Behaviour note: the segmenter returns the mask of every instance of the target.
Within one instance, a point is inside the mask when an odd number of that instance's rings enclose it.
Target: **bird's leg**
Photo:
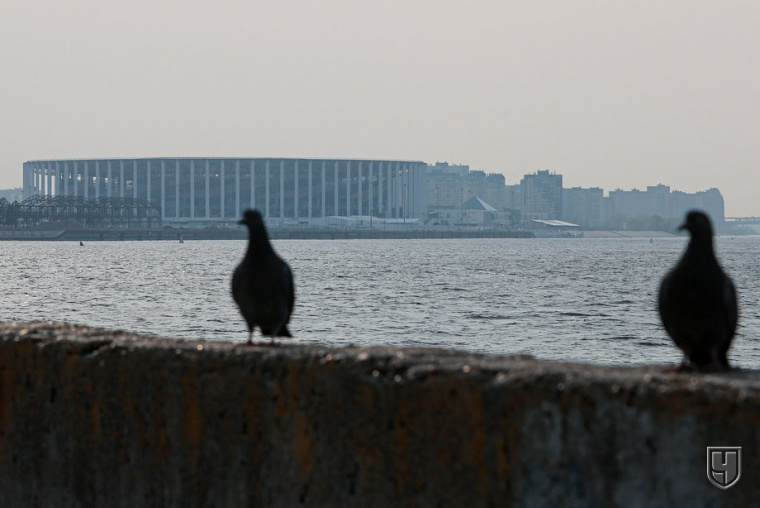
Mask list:
[[[726,351],[722,351],[718,353],[716,361],[720,367],[720,370],[724,371],[728,371],[731,370],[726,354]]]
[[[730,367],[727,360],[722,360],[721,358],[715,357],[709,367],[709,371],[714,372],[724,372],[730,370]]]
[[[692,368],[689,361],[687,356],[684,353],[681,363],[676,367],[669,367],[663,370],[664,373],[674,373],[691,372]]]

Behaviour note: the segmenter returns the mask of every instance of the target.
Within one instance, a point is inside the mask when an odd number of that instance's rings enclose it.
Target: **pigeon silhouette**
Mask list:
[[[713,245],[713,231],[709,218],[702,212],[690,210],[679,230],[688,230],[692,237],[682,257],[675,267],[662,278],[659,294],[659,312],[664,327],[669,335],[684,354],[684,360],[679,370],[722,371],[730,368],[726,355],[737,328],[738,310],[736,291],[731,279],[723,271],[715,256]]]
[[[247,344],[251,345],[254,329],[258,326],[263,336],[270,336],[270,343],[274,343],[274,337],[292,337],[287,326],[294,307],[295,296],[292,273],[288,264],[279,257],[272,247],[261,215],[257,210],[245,210],[240,224],[247,226],[249,233],[248,247],[244,257],[233,273],[231,286],[233,298],[247,324],[249,333]]]

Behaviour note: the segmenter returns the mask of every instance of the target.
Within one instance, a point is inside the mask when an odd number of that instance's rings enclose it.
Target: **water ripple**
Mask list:
[[[677,259],[685,246],[684,237],[649,243],[648,239],[522,240],[510,239],[456,240],[388,240],[276,241],[275,247],[294,269],[297,289],[296,309],[290,328],[297,340],[307,343],[446,347],[497,354],[529,354],[540,358],[622,365],[680,362],[681,355],[662,330],[656,310],[657,282]],[[160,335],[198,339],[245,341],[245,326],[230,297],[229,276],[245,250],[244,241],[210,242],[89,242],[86,247],[53,242],[3,242],[0,269],[0,320],[59,320]],[[755,331],[760,323],[760,264],[756,262],[760,236],[717,241],[722,263],[735,280],[741,304],[740,332],[730,353],[731,361],[744,368],[760,368],[760,349]]]

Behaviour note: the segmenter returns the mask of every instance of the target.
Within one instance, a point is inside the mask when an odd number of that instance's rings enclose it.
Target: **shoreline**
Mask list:
[[[270,228],[268,232],[271,239],[276,240],[288,239],[299,240],[393,239],[477,239],[494,238],[537,239],[556,238],[569,239],[628,238],[635,239],[658,238],[673,238],[681,235],[658,231],[637,231],[591,230],[577,231],[574,235],[530,230],[479,230],[475,231],[413,230],[317,229],[295,228]],[[65,230],[0,230],[0,241],[149,241],[170,241],[243,240],[247,239],[247,233],[244,228],[213,228],[201,229],[165,227],[157,229],[87,229]]]
[[[191,229],[167,228],[146,230],[138,229],[88,229],[55,231],[33,230],[12,230],[0,231],[0,240],[23,241],[142,241],[148,240],[173,241],[226,240],[245,240],[249,237],[245,228]],[[492,230],[470,231],[391,230],[331,229],[271,228],[267,231],[272,240],[289,239],[310,240],[351,239],[428,239],[507,238],[535,238],[534,232],[525,230],[514,230],[508,231]]]

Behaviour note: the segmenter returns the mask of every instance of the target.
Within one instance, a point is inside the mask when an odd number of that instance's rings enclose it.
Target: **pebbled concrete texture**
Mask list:
[[[228,343],[167,339],[58,323],[0,323],[0,507],[248,506],[752,506],[760,499],[760,373],[749,370],[717,375],[663,374],[663,366],[620,368],[540,361],[527,357],[475,355],[442,349],[341,348],[300,345],[295,341],[249,347]],[[706,446],[742,446],[742,475],[737,485],[725,491],[710,485],[706,476]]]

